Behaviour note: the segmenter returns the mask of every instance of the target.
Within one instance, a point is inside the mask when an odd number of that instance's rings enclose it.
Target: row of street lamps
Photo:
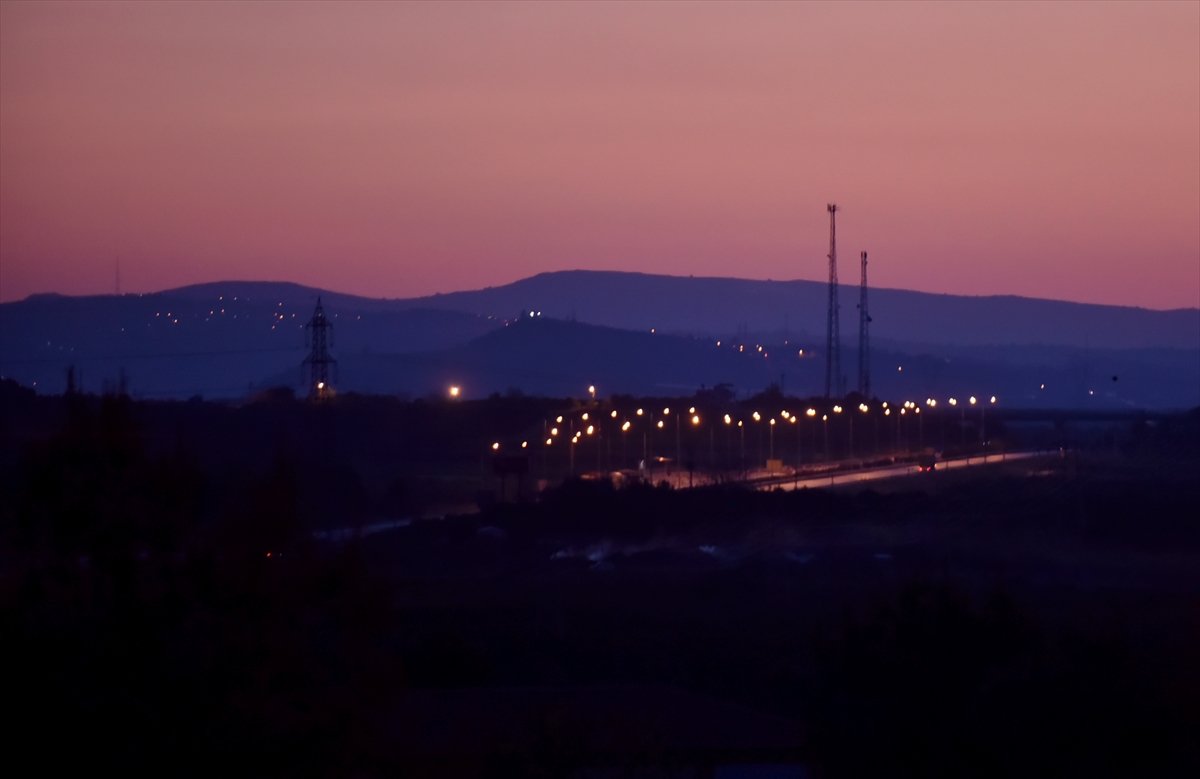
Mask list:
[[[609,419],[621,435],[622,465],[628,464],[628,435],[638,424],[642,433],[642,469],[650,464],[649,439],[652,432],[669,430],[671,417],[675,417],[675,465],[683,464],[683,429],[685,425],[694,430],[702,428],[703,418],[695,406],[689,407],[686,415],[665,405],[657,417],[654,411],[639,407],[624,418],[615,407],[603,413],[593,408],[576,414],[556,415],[553,423],[544,419],[542,447],[553,447],[557,441],[567,441],[569,472],[575,473],[576,447],[590,437],[596,437],[596,468],[602,470],[604,450],[613,455],[607,444],[612,439],[604,435],[602,422]],[[854,457],[854,413],[840,404],[834,404],[823,411],[811,406],[804,409],[803,416],[814,421],[819,416],[822,423],[824,456],[830,459],[829,420],[845,417],[848,423],[846,457]],[[796,468],[800,467],[803,457],[801,414],[785,409],[776,416],[766,417],[768,460],[775,461],[775,427],[780,423],[793,425],[797,429]],[[895,447],[901,449],[901,423],[904,416],[917,416],[919,447],[924,448],[922,405],[910,400],[895,408],[885,401],[877,405],[884,418],[895,416],[897,421]],[[971,395],[964,403],[953,397],[948,398],[947,405],[960,409],[960,444],[965,446],[965,418],[967,405],[980,408],[979,444],[986,445],[986,407],[997,403],[997,397],[991,396],[986,403]],[[719,417],[729,431],[738,430],[740,463],[745,470],[745,431],[748,421],[756,426],[764,422],[764,415],[755,409],[744,419],[736,419],[728,412]],[[715,424],[709,426],[709,465],[716,468]],[[873,407],[864,402],[857,405],[858,415],[869,415]],[[924,407],[929,410],[937,409],[939,402],[933,397],[925,399]],[[499,453],[503,447],[500,440],[490,443],[491,452]],[[879,415],[875,415],[876,435],[875,450],[879,448]],[[945,415],[938,415],[942,425],[942,442],[945,446]],[[588,397],[595,403],[596,386],[589,385]],[[520,449],[529,450],[529,439],[520,442]],[[759,452],[761,457],[762,432],[764,428],[759,427]],[[656,458],[670,468],[671,459]],[[599,438],[606,438],[606,448],[601,448]],[[693,442],[689,440],[689,454]]]

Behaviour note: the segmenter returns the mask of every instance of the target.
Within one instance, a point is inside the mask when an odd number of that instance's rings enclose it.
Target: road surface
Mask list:
[[[851,471],[834,471],[817,476],[787,477],[780,477],[761,482],[756,482],[754,486],[761,490],[781,489],[785,490],[826,487],[855,484],[916,474],[920,474],[919,466],[915,462]],[[1044,452],[1029,451],[996,454],[976,455],[937,461],[936,470],[947,470],[1027,459],[1045,455]]]

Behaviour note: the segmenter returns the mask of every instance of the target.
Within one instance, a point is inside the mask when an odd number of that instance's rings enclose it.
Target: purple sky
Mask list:
[[[1200,3],[565,4],[0,3],[0,300],[42,291],[111,293],[119,255],[125,292],[229,278],[289,280],[375,296],[405,296],[498,284],[550,269],[585,268],[761,278],[824,278],[828,201],[838,201],[842,280],[856,282],[858,250],[870,250],[873,285],[968,294],[1015,294],[1163,308],[1200,305]]]

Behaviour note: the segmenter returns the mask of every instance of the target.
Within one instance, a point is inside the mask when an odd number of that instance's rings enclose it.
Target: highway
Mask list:
[[[780,489],[787,490],[850,485],[910,475],[928,477],[934,474],[922,473],[915,462],[851,471],[835,471],[815,476],[783,476],[755,482],[755,489],[766,490]],[[1017,452],[975,455],[937,461],[936,471],[948,470],[1022,460],[1047,455],[1041,451]]]

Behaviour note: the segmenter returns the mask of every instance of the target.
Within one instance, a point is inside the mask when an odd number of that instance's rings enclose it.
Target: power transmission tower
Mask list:
[[[868,309],[867,252],[861,251],[861,271],[859,313],[858,383],[858,392],[868,398],[870,394],[869,337],[869,327],[871,320]]]
[[[824,393],[827,398],[834,396],[835,384],[839,397],[843,392],[843,383],[840,364],[840,345],[837,262],[836,247],[836,229],[835,216],[839,206],[835,204],[828,204],[827,209],[830,216],[830,250],[828,255],[829,265],[829,293],[827,317],[826,369]]]
[[[310,321],[305,325],[307,345],[310,349],[309,355],[304,361],[309,373],[309,398],[323,398],[332,394],[331,367],[336,374],[336,361],[329,352],[329,348],[332,344],[332,325],[325,315],[320,297],[318,297],[316,308]]]

